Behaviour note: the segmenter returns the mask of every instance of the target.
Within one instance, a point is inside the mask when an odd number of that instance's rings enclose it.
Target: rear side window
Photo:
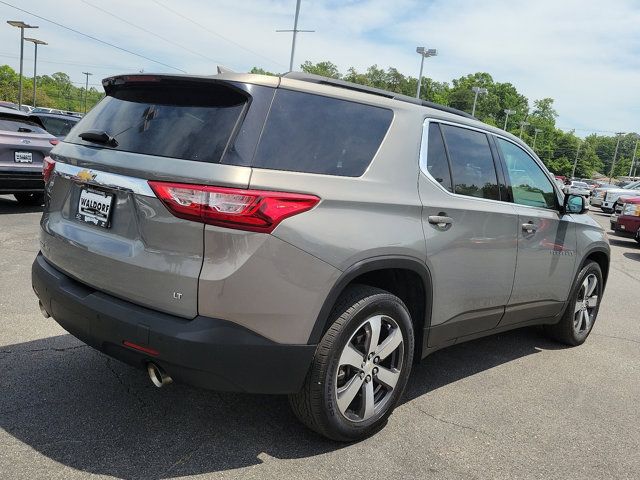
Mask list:
[[[499,200],[499,190],[496,172],[490,145],[486,134],[478,131],[442,124],[441,127],[449,155],[455,193],[463,195],[488,199]]]
[[[429,174],[448,191],[453,191],[452,186],[452,180],[444,144],[439,124],[430,122],[429,127],[428,136],[427,169]]]
[[[78,135],[89,130],[105,132],[117,142],[116,147],[105,147],[124,151],[204,162],[219,163],[248,102],[245,95],[226,85],[209,83],[199,84],[192,82],[173,82],[166,84],[161,82],[156,84],[125,84],[106,97],[84,117],[66,141],[94,146],[102,145],[83,141]]]
[[[328,97],[291,91],[282,89],[277,91],[253,163],[253,167],[290,171],[356,177],[362,175],[369,165],[380,145],[390,125],[393,115],[391,110]]]
[[[66,119],[54,117],[49,117],[41,116],[40,119],[44,125],[48,132],[55,136],[61,137],[67,135],[72,128],[77,122],[77,120]]]
[[[25,119],[26,120],[10,117],[4,117],[0,116],[0,131],[10,132],[33,133],[41,134],[48,133],[36,123]]]

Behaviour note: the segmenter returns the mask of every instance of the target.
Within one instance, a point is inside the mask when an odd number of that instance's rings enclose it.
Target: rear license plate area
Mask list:
[[[33,156],[32,152],[25,152],[18,151],[14,152],[14,161],[17,163],[33,163]]]
[[[114,194],[88,187],[82,187],[78,204],[76,219],[83,222],[92,224],[102,228],[109,228],[111,224],[111,220]]]

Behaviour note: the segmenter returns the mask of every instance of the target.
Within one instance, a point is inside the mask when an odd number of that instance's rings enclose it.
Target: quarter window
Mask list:
[[[253,163],[253,167],[279,170],[356,177],[361,176],[371,163],[389,128],[393,117],[393,112],[387,109],[334,98],[300,92],[278,89],[275,96]]]
[[[426,165],[428,173],[440,184],[449,191],[453,191],[450,171],[445,148],[439,124],[435,123],[430,123],[428,133],[428,148]]]
[[[556,209],[556,199],[554,189],[550,181],[536,162],[524,150],[512,143],[500,138],[496,139],[504,157],[514,199],[514,203],[522,205],[552,209]]]
[[[480,198],[499,200],[499,187],[493,157],[488,139],[486,134],[478,131],[442,124],[441,128],[448,151],[455,193]]]

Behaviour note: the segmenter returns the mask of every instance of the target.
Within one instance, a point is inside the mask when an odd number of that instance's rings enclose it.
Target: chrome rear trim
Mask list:
[[[76,182],[91,185],[124,191],[144,196],[153,197],[156,196],[146,180],[141,178],[133,177],[80,167],[56,161],[54,172],[58,175]]]

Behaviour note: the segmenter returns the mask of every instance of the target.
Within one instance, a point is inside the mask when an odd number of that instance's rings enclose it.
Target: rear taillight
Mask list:
[[[223,187],[149,181],[149,184],[157,196],[174,215],[180,218],[230,228],[257,232],[270,233],[284,219],[311,209],[321,200],[313,195],[283,192],[238,189]]]
[[[42,170],[44,182],[47,183],[50,179],[55,167],[55,162],[51,157],[47,156],[45,157],[44,157]]]
[[[50,138],[49,143],[54,146],[60,143],[61,142],[57,139],[51,139]]]

